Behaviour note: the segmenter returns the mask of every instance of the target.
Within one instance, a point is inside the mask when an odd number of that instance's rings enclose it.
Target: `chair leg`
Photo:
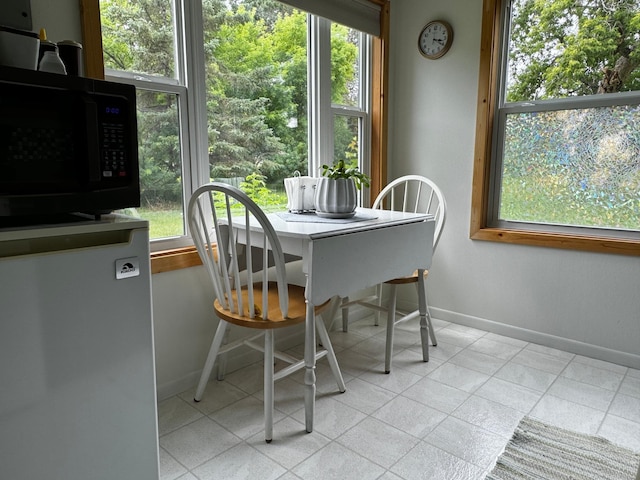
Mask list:
[[[420,331],[423,359],[424,363],[429,361],[429,328],[430,320],[428,317],[428,313],[426,299],[426,292],[423,272],[419,270],[418,277],[418,281],[417,285],[418,291],[418,303],[420,318]]]
[[[429,336],[431,340],[431,346],[437,346],[437,339],[434,330],[430,313],[427,293],[426,288],[426,278],[425,280],[425,286],[424,290],[425,300],[425,304],[426,314],[429,332]]]
[[[316,315],[315,320],[317,332],[323,346],[327,351],[327,358],[334,377],[338,385],[339,391],[342,393],[346,391],[346,387],[329,337],[325,324],[320,315]]]
[[[428,302],[426,304],[426,313],[428,324],[429,331],[429,335],[431,339],[431,345],[433,346],[437,346],[437,340],[435,334],[429,309]]]
[[[393,342],[395,322],[396,306],[396,292],[397,286],[393,284],[390,285],[389,301],[387,313],[387,324],[385,356],[385,373],[390,373],[393,351]]]
[[[223,381],[225,376],[226,371],[227,359],[227,353],[221,353],[218,359],[217,366],[217,381]],[[230,329],[227,328],[221,345],[227,345],[229,336]]]
[[[341,310],[342,310],[342,331],[344,332],[348,332],[348,324],[349,318],[348,320],[349,312],[349,307],[345,307],[343,306]],[[349,301],[349,297],[343,297],[342,300],[342,305],[346,305]]]
[[[196,391],[194,398],[196,402],[200,402],[205,389],[222,343],[229,325],[226,321],[220,319],[218,327],[210,348]]]
[[[382,290],[383,284],[381,283],[376,286],[376,291],[377,303],[378,307],[381,307],[382,303]],[[380,310],[376,310],[375,314],[374,315],[374,325],[379,327],[380,312],[381,314]]]
[[[274,334],[273,330],[265,330],[264,367],[264,410],[265,432],[265,440],[268,444],[272,441],[273,433],[274,390]]]

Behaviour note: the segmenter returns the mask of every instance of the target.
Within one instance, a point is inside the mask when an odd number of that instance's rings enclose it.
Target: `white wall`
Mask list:
[[[430,304],[435,317],[478,327],[640,368],[640,258],[587,253],[474,241],[469,240],[469,228],[481,13],[482,0],[392,0],[389,177],[415,172],[431,177],[442,187],[448,203],[448,218],[428,282]],[[215,324],[211,320],[210,299],[206,286],[206,277],[200,267],[153,276],[153,299],[159,396],[163,397],[193,385],[202,366]],[[80,38],[80,24],[77,0],[32,0],[34,31],[44,26],[53,41]],[[454,43],[447,56],[435,61],[425,60],[417,51],[417,37],[424,24],[437,17],[449,21],[454,29]],[[406,303],[414,300],[409,289],[401,299]]]
[[[73,40],[82,43],[80,16],[79,7],[79,0],[31,0],[33,31],[39,32],[41,28],[45,28],[48,39],[54,42],[58,42],[62,40]]]
[[[443,189],[448,205],[448,217],[428,282],[429,300],[436,317],[515,336],[640,367],[640,258],[474,241],[469,239],[472,176],[482,0],[394,0],[391,9],[391,72],[390,111],[391,139],[389,172],[391,178],[410,173],[423,174],[434,179]],[[417,36],[427,22],[438,18],[449,21],[454,29],[454,43],[449,53],[439,60],[426,60],[418,53]],[[403,301],[412,298],[409,290]]]

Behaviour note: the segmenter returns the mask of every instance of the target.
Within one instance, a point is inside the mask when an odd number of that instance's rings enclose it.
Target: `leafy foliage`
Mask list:
[[[357,189],[361,189],[362,186],[369,187],[370,185],[370,178],[365,174],[359,171],[357,164],[354,164],[347,166],[343,160],[339,160],[337,163],[331,166],[325,164],[321,166],[321,175],[331,179],[346,179],[353,178]]]
[[[282,180],[296,170],[306,172],[308,163],[307,142],[307,82],[306,15],[274,0],[202,0],[203,13],[210,177],[215,178],[243,177],[251,186],[257,177],[271,188],[282,185]],[[174,19],[171,0],[100,0],[105,66],[112,69],[172,79],[177,77],[174,50]],[[147,91],[138,100],[140,137],[147,137],[141,142],[140,155],[142,166],[142,194],[146,204],[181,201],[180,133],[176,131],[178,113],[177,96]],[[334,100],[349,94],[349,87],[356,77],[355,64],[357,49],[344,26],[335,25],[332,30],[332,89]]]
[[[510,51],[509,55],[511,80],[508,87],[508,101],[512,102],[622,91],[640,90],[640,35],[640,7],[637,0],[553,0],[516,0],[513,4],[513,13]]]

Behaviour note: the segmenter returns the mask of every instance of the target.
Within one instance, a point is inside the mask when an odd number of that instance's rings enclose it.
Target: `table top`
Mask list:
[[[420,213],[410,213],[376,209],[362,208],[356,208],[356,219],[338,219],[334,222],[298,221],[286,221],[277,213],[272,213],[267,215],[279,237],[290,237],[307,238],[313,240],[321,238],[352,233],[403,224],[421,222],[434,219],[433,215]],[[358,219],[358,217],[367,219]]]

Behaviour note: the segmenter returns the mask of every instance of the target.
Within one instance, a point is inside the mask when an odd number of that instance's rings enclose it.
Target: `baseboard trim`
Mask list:
[[[429,306],[430,312],[434,318],[487,331],[493,333],[570,352],[576,354],[633,368],[640,369],[640,356],[595,345],[581,342],[536,331],[505,324],[482,318]]]

